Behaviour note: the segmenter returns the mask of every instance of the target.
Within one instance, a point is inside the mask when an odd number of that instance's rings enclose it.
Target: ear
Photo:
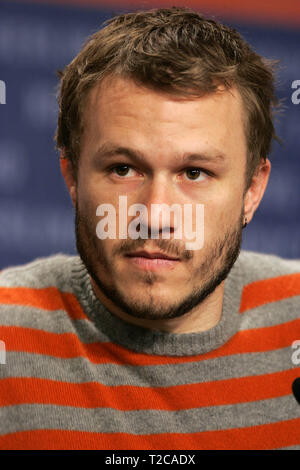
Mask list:
[[[76,207],[76,183],[74,179],[72,169],[72,165],[70,161],[66,158],[64,156],[63,152],[61,152],[60,157],[60,167],[62,175],[64,179],[71,198],[74,207]]]
[[[266,161],[262,161],[257,168],[252,178],[251,184],[246,193],[244,199],[244,214],[247,218],[247,222],[249,223],[253,217],[254,214],[260,203],[263,196],[268,183],[270,173],[271,169],[271,165],[270,161],[266,157]]]

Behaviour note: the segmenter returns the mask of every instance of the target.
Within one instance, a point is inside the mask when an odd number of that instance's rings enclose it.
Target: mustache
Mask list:
[[[186,250],[180,245],[175,243],[165,239],[155,239],[155,247],[167,255],[177,257],[187,261],[193,258],[194,254],[191,250]],[[123,240],[118,246],[113,249],[113,255],[122,255],[129,252],[134,251],[138,249],[144,248],[148,240],[140,238],[135,240],[129,239]]]

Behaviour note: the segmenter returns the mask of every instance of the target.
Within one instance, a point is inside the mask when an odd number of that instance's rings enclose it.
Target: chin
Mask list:
[[[139,306],[157,308],[158,313],[159,315],[160,309],[168,309],[174,305],[181,301],[182,297],[174,296],[174,292],[171,294],[168,290],[162,291],[162,289],[158,287],[150,288],[145,287],[138,290],[133,290],[132,292],[127,290],[125,296],[123,292],[123,298],[128,305],[135,305]],[[141,291],[144,290],[144,292]]]

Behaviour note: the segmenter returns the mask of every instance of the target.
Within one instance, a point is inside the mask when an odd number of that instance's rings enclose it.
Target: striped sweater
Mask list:
[[[292,393],[291,383],[300,375],[300,355],[291,345],[300,338],[300,260],[286,260],[273,255],[260,254],[242,250],[226,281],[221,320],[216,326],[204,332],[184,334],[174,334],[150,330],[129,324],[107,311],[95,296],[86,270],[79,257],[60,254],[35,261],[24,266],[5,269],[0,275],[0,339],[5,346],[5,363],[0,363],[0,449],[145,449],[149,450],[234,449],[300,449],[300,407]]]

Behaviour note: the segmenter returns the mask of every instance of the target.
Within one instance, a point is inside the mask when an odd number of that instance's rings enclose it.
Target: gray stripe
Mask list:
[[[245,285],[257,281],[296,273],[300,273],[300,259],[285,259],[274,255],[254,252],[246,250],[242,250],[238,260],[244,266],[243,281]]]
[[[24,265],[5,269],[0,273],[0,286],[11,287],[21,287],[44,288],[53,286],[63,291],[71,291],[71,274],[74,261],[80,257],[74,256],[70,256],[63,254],[59,254],[37,259]]]
[[[60,334],[65,333],[73,333],[79,338],[82,343],[99,342],[107,342],[111,340],[103,333],[96,326],[91,320],[87,319],[72,320],[64,310],[57,310],[49,311],[31,307],[11,305],[0,305],[0,326],[14,326],[26,328],[31,328],[47,332]]]
[[[240,325],[240,330],[245,330],[273,326],[280,325],[280,324],[299,319],[300,315],[299,311],[300,299],[300,295],[278,301],[266,304],[259,307],[247,310],[241,314],[242,318]]]
[[[97,381],[107,386],[124,385],[130,385],[144,387],[159,387],[200,383],[211,381],[243,377],[262,375],[292,369],[296,366],[292,365],[291,356],[294,351],[291,347],[262,353],[236,354],[236,355],[181,364],[136,366],[111,364],[94,364],[83,358],[62,359],[49,356],[28,353],[6,352],[6,364],[0,366],[0,377],[35,377],[74,383],[82,383],[92,381]]]
[[[110,408],[96,408],[88,409],[63,406],[41,405],[21,405],[5,407],[1,412],[0,429],[2,434],[35,429],[49,429],[72,430],[96,432],[120,432],[139,435],[144,434],[177,433],[192,433],[225,429],[230,429],[261,425],[300,417],[300,407],[292,396],[287,396],[280,398],[240,404],[223,406],[196,408],[188,410],[172,411],[153,410],[121,411]]]
[[[300,445],[294,445],[296,446],[283,447],[276,450],[300,450]]]

